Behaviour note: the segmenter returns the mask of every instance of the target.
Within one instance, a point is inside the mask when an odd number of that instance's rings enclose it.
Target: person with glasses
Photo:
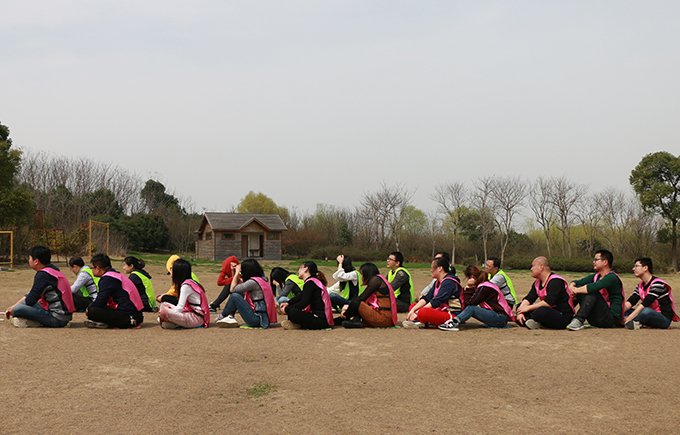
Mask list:
[[[388,281],[393,288],[396,301],[397,312],[408,312],[411,305],[414,301],[414,290],[412,278],[409,272],[402,266],[404,258],[402,253],[396,251],[389,254],[386,265],[389,270],[387,277]]]
[[[434,326],[438,326],[452,319],[452,315],[448,310],[448,302],[452,297],[456,297],[460,298],[461,292],[461,286],[460,281],[455,274],[455,268],[450,267],[448,259],[441,256],[432,261],[430,271],[435,283],[431,288],[429,292],[416,303],[412,304],[406,320],[402,322],[402,327],[415,329],[422,328],[427,324]]]
[[[496,257],[489,257],[485,263],[485,271],[489,274],[490,282],[496,285],[502,292],[511,308],[517,303],[517,300],[513,284],[511,280],[505,272],[500,268],[501,264],[500,258]]]
[[[613,264],[613,255],[610,251],[602,249],[596,252],[593,262],[593,267],[596,273],[570,283],[569,290],[575,297],[579,304],[579,308],[574,317],[567,327],[567,329],[574,331],[583,329],[586,321],[592,326],[603,328],[610,328],[617,324],[622,324],[623,318],[624,295],[623,284],[619,276],[611,269]]]
[[[636,330],[643,326],[664,329],[670,328],[671,321],[680,321],[675,311],[670,285],[661,279],[653,276],[653,264],[651,258],[645,257],[636,258],[633,270],[634,275],[641,280],[636,288],[625,304],[626,316],[624,320],[624,325],[627,329]]]

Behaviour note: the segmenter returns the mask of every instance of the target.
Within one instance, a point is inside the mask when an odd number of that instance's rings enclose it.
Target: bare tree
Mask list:
[[[532,184],[529,196],[529,206],[533,212],[536,220],[541,227],[545,236],[548,255],[549,258],[551,255],[550,230],[555,224],[555,217],[552,203],[550,203],[552,183],[550,180],[540,177]]]
[[[474,182],[475,188],[471,194],[471,200],[473,207],[477,209],[479,213],[479,222],[482,235],[484,254],[484,259],[488,258],[487,242],[489,236],[493,231],[495,227],[495,222],[494,218],[495,212],[494,208],[495,206],[492,196],[492,192],[495,187],[495,177],[488,176],[481,178]]]
[[[583,247],[587,251],[589,256],[593,256],[595,250],[597,235],[601,233],[601,222],[602,218],[600,210],[600,204],[596,195],[594,196],[587,196],[577,203],[575,210],[578,221],[582,228],[586,236],[585,243]]]
[[[588,187],[585,185],[569,182],[564,176],[559,178],[555,178],[551,180],[552,184],[550,202],[553,206],[558,219],[558,224],[557,228],[562,234],[562,253],[572,258],[571,239],[571,228],[576,217],[573,211],[576,203],[587,193]]]
[[[431,210],[427,212],[428,227],[428,231],[431,242],[431,254],[434,259],[436,244],[438,234],[441,234],[442,228],[442,223],[441,218],[440,220],[436,211]],[[453,264],[453,256],[452,260],[451,264]],[[455,251],[455,244],[454,249]]]
[[[452,183],[442,184],[435,187],[435,192],[430,198],[437,203],[440,211],[448,216],[447,222],[452,234],[452,248],[451,261],[454,265],[456,257],[456,245],[462,207],[464,206],[467,199],[467,192],[463,182],[450,182]]]
[[[400,234],[399,229],[402,210],[411,203],[410,202],[415,192],[409,190],[400,184],[388,186],[384,180],[379,191],[372,193],[365,193],[360,200],[363,216],[366,220],[374,223],[377,228],[378,234],[378,238],[376,248],[381,248],[385,246],[388,237],[393,236],[395,239],[396,249],[399,250]]]
[[[506,248],[508,243],[513,220],[523,207],[527,192],[527,182],[518,177],[495,178],[490,194],[492,200],[494,204],[494,218],[502,234],[501,243],[501,264],[503,261]]]

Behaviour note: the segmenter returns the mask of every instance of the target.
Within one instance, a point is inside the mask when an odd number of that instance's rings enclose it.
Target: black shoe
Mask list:
[[[217,313],[219,309],[219,306],[217,306],[209,305],[209,312],[212,313]]]
[[[345,328],[364,328],[363,322],[360,320],[344,320],[341,325]]]

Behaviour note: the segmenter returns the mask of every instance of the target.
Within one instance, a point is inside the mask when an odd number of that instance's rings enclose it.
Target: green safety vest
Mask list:
[[[93,275],[93,272],[89,266],[83,266],[80,271],[84,271],[89,274],[92,278],[98,290],[98,283],[100,278]],[[79,289],[83,295],[85,297],[89,297],[91,296],[87,290],[87,286],[84,286]]]
[[[304,285],[304,281],[294,274],[290,274],[286,279],[286,281],[291,280],[299,287],[302,292]],[[294,297],[296,293],[292,292],[291,292],[286,296],[290,299]]]
[[[517,299],[512,282],[505,272],[503,270],[499,269],[497,273],[502,275],[505,279],[506,283],[515,302],[514,301],[515,305],[517,303]]]
[[[350,282],[352,281],[348,281],[344,284],[346,284],[344,288],[341,292],[340,296],[345,299],[349,299],[350,293]],[[359,271],[355,270],[354,271],[357,275],[357,283],[358,291],[357,296],[361,295],[361,294],[365,288],[365,286],[361,286],[361,277],[359,273]]]
[[[398,271],[402,270],[408,275],[410,288],[410,303],[414,303],[414,287],[411,275],[404,267],[399,267],[393,271],[391,269],[388,273],[388,282],[392,282]],[[401,288],[397,289],[394,289],[395,298],[398,298],[401,293]]]
[[[156,307],[156,301],[154,292],[153,285],[150,279],[139,271],[133,271],[132,273],[139,277],[143,284],[145,288],[145,292],[148,298],[150,307]]]

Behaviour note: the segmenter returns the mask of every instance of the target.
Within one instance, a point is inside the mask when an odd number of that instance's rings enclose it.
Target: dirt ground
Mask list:
[[[4,400],[0,413],[3,434],[166,434],[170,433],[269,434],[450,434],[566,434],[675,433],[680,422],[680,330],[677,323],[672,330],[587,329],[580,331],[527,330],[516,326],[500,330],[488,329],[473,320],[461,331],[382,329],[311,331],[285,331],[278,324],[267,330],[220,329],[162,330],[156,322],[156,315],[148,314],[139,330],[94,330],[83,327],[84,313],[76,313],[68,329],[14,328],[9,321],[0,322],[0,393]],[[25,268],[0,273],[0,311],[14,303],[29,289],[35,272]],[[194,268],[212,300],[219,294],[214,265]],[[170,280],[161,265],[149,265],[157,295],[170,287]],[[510,272],[519,296],[525,296],[532,281],[528,271]],[[416,289],[422,289],[430,280],[428,271],[413,272]],[[636,278],[630,274],[623,277],[627,295],[631,294]],[[662,276],[680,291],[680,276]],[[57,264],[72,282],[75,277],[63,264]],[[295,270],[286,262],[266,263],[268,269],[277,264]],[[569,281],[578,275],[564,274]],[[119,259],[113,266],[122,269]]]

